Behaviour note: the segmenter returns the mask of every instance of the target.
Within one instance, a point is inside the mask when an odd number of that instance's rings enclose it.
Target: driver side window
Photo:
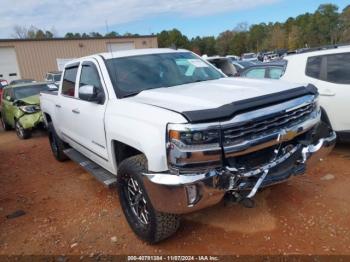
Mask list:
[[[79,87],[80,88],[83,86],[89,85],[94,87],[95,88],[99,90],[97,91],[103,92],[103,90],[100,78],[96,66],[92,63],[84,63],[82,66],[80,78]]]

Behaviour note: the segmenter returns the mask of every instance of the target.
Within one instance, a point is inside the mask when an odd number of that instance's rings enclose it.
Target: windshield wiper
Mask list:
[[[127,98],[128,97],[135,96],[142,92],[143,90],[142,91],[138,91],[129,93],[122,96],[124,97],[121,98]]]
[[[139,91],[137,91],[124,95],[123,98],[128,97],[134,96],[139,94],[140,93],[144,91],[156,89],[163,88],[168,88],[168,86],[161,86],[159,87],[155,87],[146,89]]]
[[[193,81],[196,82],[200,82],[209,81],[207,80],[202,80],[198,79],[198,80]]]

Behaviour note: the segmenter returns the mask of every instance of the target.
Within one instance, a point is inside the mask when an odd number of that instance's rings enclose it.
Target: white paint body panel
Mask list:
[[[280,81],[272,80],[241,79],[225,78],[209,81],[144,91],[133,97],[118,99],[115,93],[107,70],[101,55],[106,59],[136,55],[159,53],[182,52],[186,50],[158,49],[149,49],[141,50],[134,50],[109,53],[87,57],[72,61],[65,66],[78,62],[94,60],[99,66],[99,70],[107,97],[104,106],[104,131],[99,120],[102,113],[90,106],[80,106],[76,99],[72,99],[72,104],[66,102],[64,97],[45,94],[41,94],[41,107],[43,112],[50,115],[59,136],[68,143],[66,138],[62,135],[62,131],[69,133],[79,140],[82,146],[73,143],[73,147],[111,172],[117,175],[117,168],[113,141],[118,141],[128,145],[144,153],[147,157],[149,171],[159,172],[168,170],[166,155],[166,129],[168,123],[186,123],[187,121],[179,112],[215,108],[233,102],[258,96],[276,93],[291,88],[297,87],[297,85]],[[73,120],[68,116],[58,117],[57,111],[65,107],[69,107],[67,115],[73,105],[87,111],[87,116],[80,121],[76,120],[68,124],[64,123]],[[98,139],[98,143],[105,145],[106,150],[102,155],[109,161],[103,161],[83,148],[87,147],[97,151],[91,145],[91,139]],[[105,132],[105,144],[101,141],[102,131]],[[59,104],[63,107],[57,110],[55,104]],[[79,138],[80,135],[85,137],[86,140]],[[93,118],[89,121],[89,113]],[[77,131],[81,134],[73,134]],[[99,150],[97,154],[102,154]]]
[[[284,58],[288,61],[285,73],[281,78],[281,80],[297,83],[305,85],[305,83],[310,83],[316,86],[320,95],[320,104],[325,110],[331,123],[333,129],[338,132],[343,131],[350,131],[350,119],[348,115],[350,108],[349,104],[350,98],[350,84],[337,84],[317,79],[310,77],[305,74],[307,61],[308,57],[341,53],[350,53],[350,46],[333,49],[311,52],[288,56]]]

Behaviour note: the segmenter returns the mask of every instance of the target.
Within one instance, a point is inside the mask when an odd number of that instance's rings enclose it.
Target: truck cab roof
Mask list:
[[[183,49],[162,48],[149,48],[145,49],[139,49],[125,50],[113,52],[106,52],[83,57],[69,61],[66,65],[68,66],[81,61],[90,58],[103,57],[101,58],[109,60],[108,59],[124,57],[143,55],[155,54],[172,53],[190,52],[190,51]]]

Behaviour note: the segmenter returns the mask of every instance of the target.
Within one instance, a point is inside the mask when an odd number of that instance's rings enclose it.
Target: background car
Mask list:
[[[241,60],[244,61],[258,61],[257,55],[254,53],[244,53],[243,55],[242,53]]]
[[[235,55],[226,55],[226,57],[230,59],[232,61],[239,61],[240,59],[240,57]]]
[[[275,79],[280,79],[284,72],[286,62],[277,62],[275,63],[267,63],[256,65],[251,66],[243,70],[240,74],[241,77],[254,78],[260,79],[264,78]]]
[[[42,83],[30,83],[28,84],[10,85],[4,88],[2,96],[3,98],[1,112],[1,119],[4,130],[10,130],[11,128],[15,128],[17,135],[20,139],[28,139],[31,135],[32,129],[43,125],[43,119],[40,107],[39,95],[41,91],[57,90],[57,88],[54,84]]]
[[[61,71],[51,71],[53,72],[48,72],[45,77],[44,81],[47,82],[51,82],[56,83],[54,84],[58,86],[61,79],[62,73]]]
[[[10,85],[24,84],[28,83],[32,83],[37,82],[33,79],[19,79],[17,80],[12,80],[10,83]]]
[[[210,63],[220,70],[225,74],[230,77],[237,76],[238,71],[232,63],[230,58],[224,57],[206,57],[205,59]]]
[[[319,102],[323,112],[322,119],[326,122],[337,132],[338,139],[343,142],[350,142],[350,119],[348,114],[350,97],[350,45],[346,46],[330,46],[304,50],[303,53],[291,55],[284,58],[288,61],[284,74],[281,79],[289,82],[306,83],[311,83],[317,87],[319,94]]]
[[[240,75],[243,70],[247,68],[255,65],[255,63],[248,61],[231,61],[232,65],[234,66],[237,71],[238,75]]]
[[[0,107],[1,105],[1,100],[2,96],[3,88],[8,85],[8,82],[6,80],[2,79],[0,79]],[[1,111],[1,107],[0,109]]]

